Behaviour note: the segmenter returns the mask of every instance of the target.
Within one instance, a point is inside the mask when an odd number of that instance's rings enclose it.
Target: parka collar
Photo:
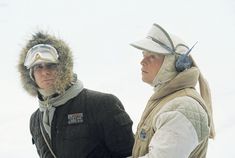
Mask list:
[[[151,97],[150,100],[156,100],[168,95],[176,91],[186,88],[194,88],[196,85],[198,81],[199,76],[199,72],[198,68],[194,67],[191,68],[180,73],[174,78],[162,87],[156,91],[155,92]]]

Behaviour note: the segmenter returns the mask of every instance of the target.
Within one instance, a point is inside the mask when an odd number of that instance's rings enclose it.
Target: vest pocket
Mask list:
[[[65,127],[64,126],[65,130],[64,139],[69,140],[74,140],[84,138],[88,138],[89,136],[89,130],[88,125],[84,124],[78,124],[74,125],[69,125]]]
[[[97,145],[96,142],[93,142],[89,133],[89,126],[85,124],[78,124],[74,125],[69,125],[63,128],[65,128],[65,129],[62,143],[60,151],[62,151],[63,157],[66,158],[83,158],[88,157],[87,155],[92,152],[92,151],[95,147]]]

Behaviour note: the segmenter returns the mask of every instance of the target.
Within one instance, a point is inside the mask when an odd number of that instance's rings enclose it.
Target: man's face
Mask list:
[[[57,66],[56,64],[46,63],[41,63],[43,64],[38,64],[33,67],[33,74],[36,82],[38,86],[42,89],[46,91],[50,90],[54,88],[54,84],[57,76]]]
[[[142,70],[142,78],[143,82],[145,82],[149,84],[152,84],[153,81],[158,72],[159,71],[164,60],[164,55],[159,54],[155,54],[147,52],[143,52],[143,58],[140,64],[142,65],[141,72]]]

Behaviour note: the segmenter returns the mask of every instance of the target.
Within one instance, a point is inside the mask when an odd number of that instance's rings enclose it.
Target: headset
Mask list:
[[[197,43],[197,42],[184,54],[180,54],[180,55],[176,61],[175,66],[177,72],[181,72],[192,67],[192,63],[193,63],[191,58],[188,56],[191,51],[193,48]]]

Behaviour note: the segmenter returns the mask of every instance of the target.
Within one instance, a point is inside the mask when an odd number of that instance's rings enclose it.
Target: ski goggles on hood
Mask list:
[[[27,68],[28,69],[32,68],[34,65],[42,63],[58,63],[58,57],[59,57],[58,53],[55,48],[50,45],[46,44],[40,44],[33,46],[27,53],[24,64]]]

